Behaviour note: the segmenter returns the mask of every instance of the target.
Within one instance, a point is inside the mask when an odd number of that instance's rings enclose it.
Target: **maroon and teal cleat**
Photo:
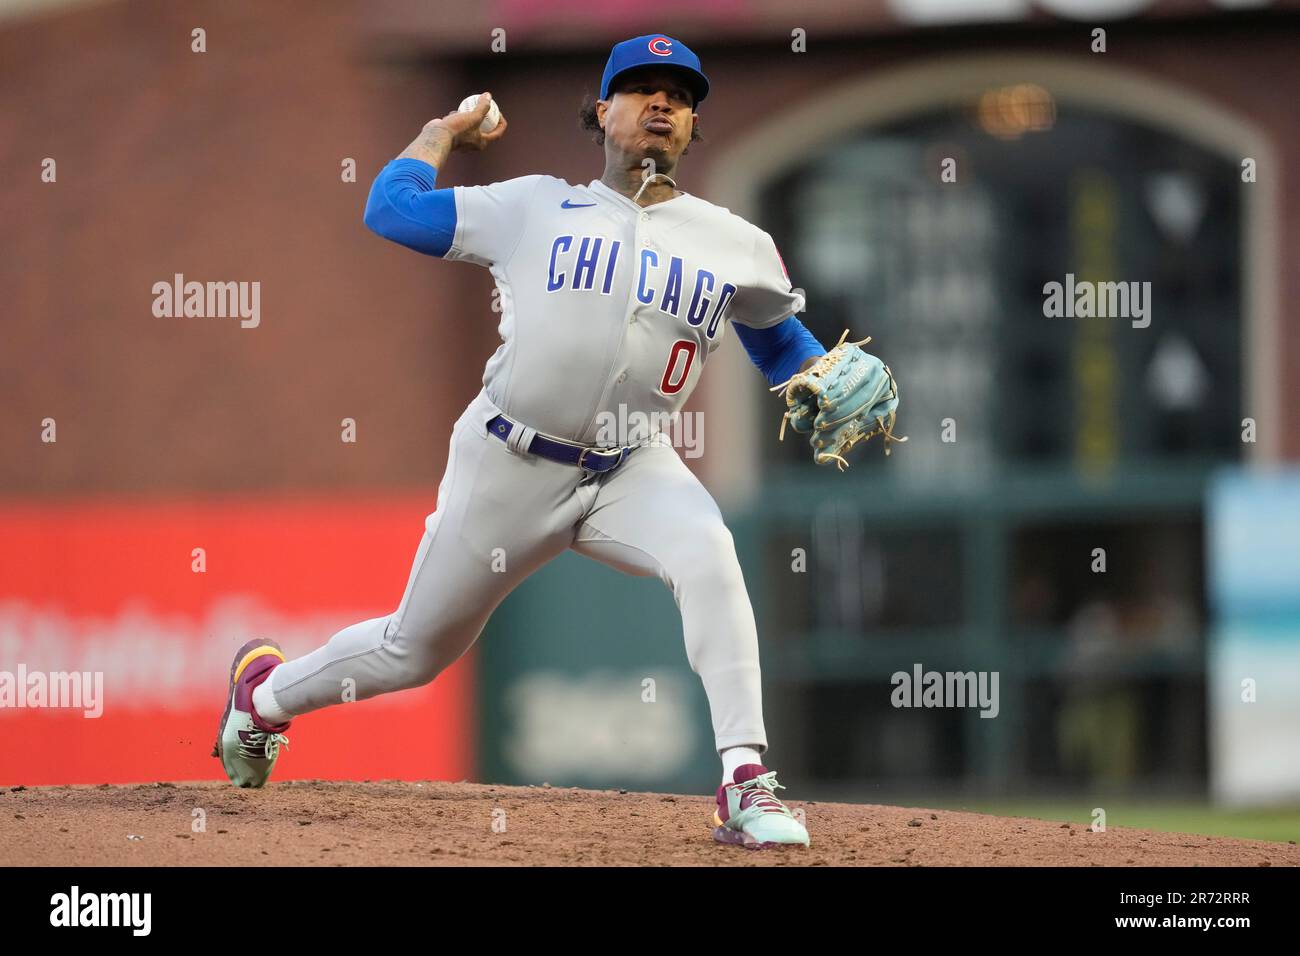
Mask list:
[[[776,780],[776,773],[756,763],[738,767],[733,776],[735,782],[721,786],[716,794],[717,809],[714,815],[714,838],[720,842],[741,845],[752,850],[782,845],[809,845],[809,836],[805,827],[774,793],[776,789],[784,789]]]
[[[262,787],[266,782],[278,758],[281,745],[288,746],[288,739],[282,734],[291,724],[272,725],[265,722],[255,712],[252,701],[253,692],[285,658],[277,643],[265,640],[253,640],[242,646],[236,654],[232,665],[227,702],[212,755],[221,759],[224,769],[231,782],[240,787],[251,788]]]

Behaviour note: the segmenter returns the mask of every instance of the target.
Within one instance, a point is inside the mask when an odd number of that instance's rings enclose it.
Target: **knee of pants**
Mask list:
[[[684,548],[670,559],[666,568],[668,582],[676,595],[687,589],[703,591],[723,597],[738,596],[747,599],[743,577],[730,531],[719,521],[700,529],[697,533],[683,537]]]
[[[389,677],[393,683],[392,690],[408,689],[431,683],[464,652],[477,636],[479,629],[474,624],[451,621],[444,626],[412,630],[405,621],[400,628],[396,622],[390,624],[385,643],[386,655],[393,664]]]

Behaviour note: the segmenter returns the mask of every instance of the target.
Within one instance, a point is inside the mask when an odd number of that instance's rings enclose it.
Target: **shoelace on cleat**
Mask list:
[[[743,784],[736,784],[742,802],[749,796],[749,806],[758,808],[763,812],[774,812],[793,817],[791,811],[773,794],[776,789],[787,789],[776,781],[776,771],[770,771],[758,775]]]
[[[285,735],[277,733],[269,733],[258,729],[247,733],[247,741],[241,737],[239,752],[241,756],[247,759],[260,759],[275,760],[278,756],[280,746],[289,747],[289,740]]]

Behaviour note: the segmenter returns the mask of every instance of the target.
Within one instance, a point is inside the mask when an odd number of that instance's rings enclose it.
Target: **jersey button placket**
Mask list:
[[[637,218],[642,225],[637,227],[637,233],[642,236],[641,244],[643,248],[650,249],[655,249],[654,244],[644,228],[644,224],[648,223],[650,219],[650,214],[645,211],[641,211]],[[638,321],[635,309],[629,316],[629,324],[634,324]]]

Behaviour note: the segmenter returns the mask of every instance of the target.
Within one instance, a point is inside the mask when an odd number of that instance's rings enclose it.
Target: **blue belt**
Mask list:
[[[611,471],[623,463],[636,446],[624,446],[606,449],[565,441],[538,433],[532,439],[527,450],[532,454],[563,464],[574,465],[590,472],[601,473]],[[498,415],[487,422],[488,431],[501,440],[506,441],[517,423],[503,415]]]

